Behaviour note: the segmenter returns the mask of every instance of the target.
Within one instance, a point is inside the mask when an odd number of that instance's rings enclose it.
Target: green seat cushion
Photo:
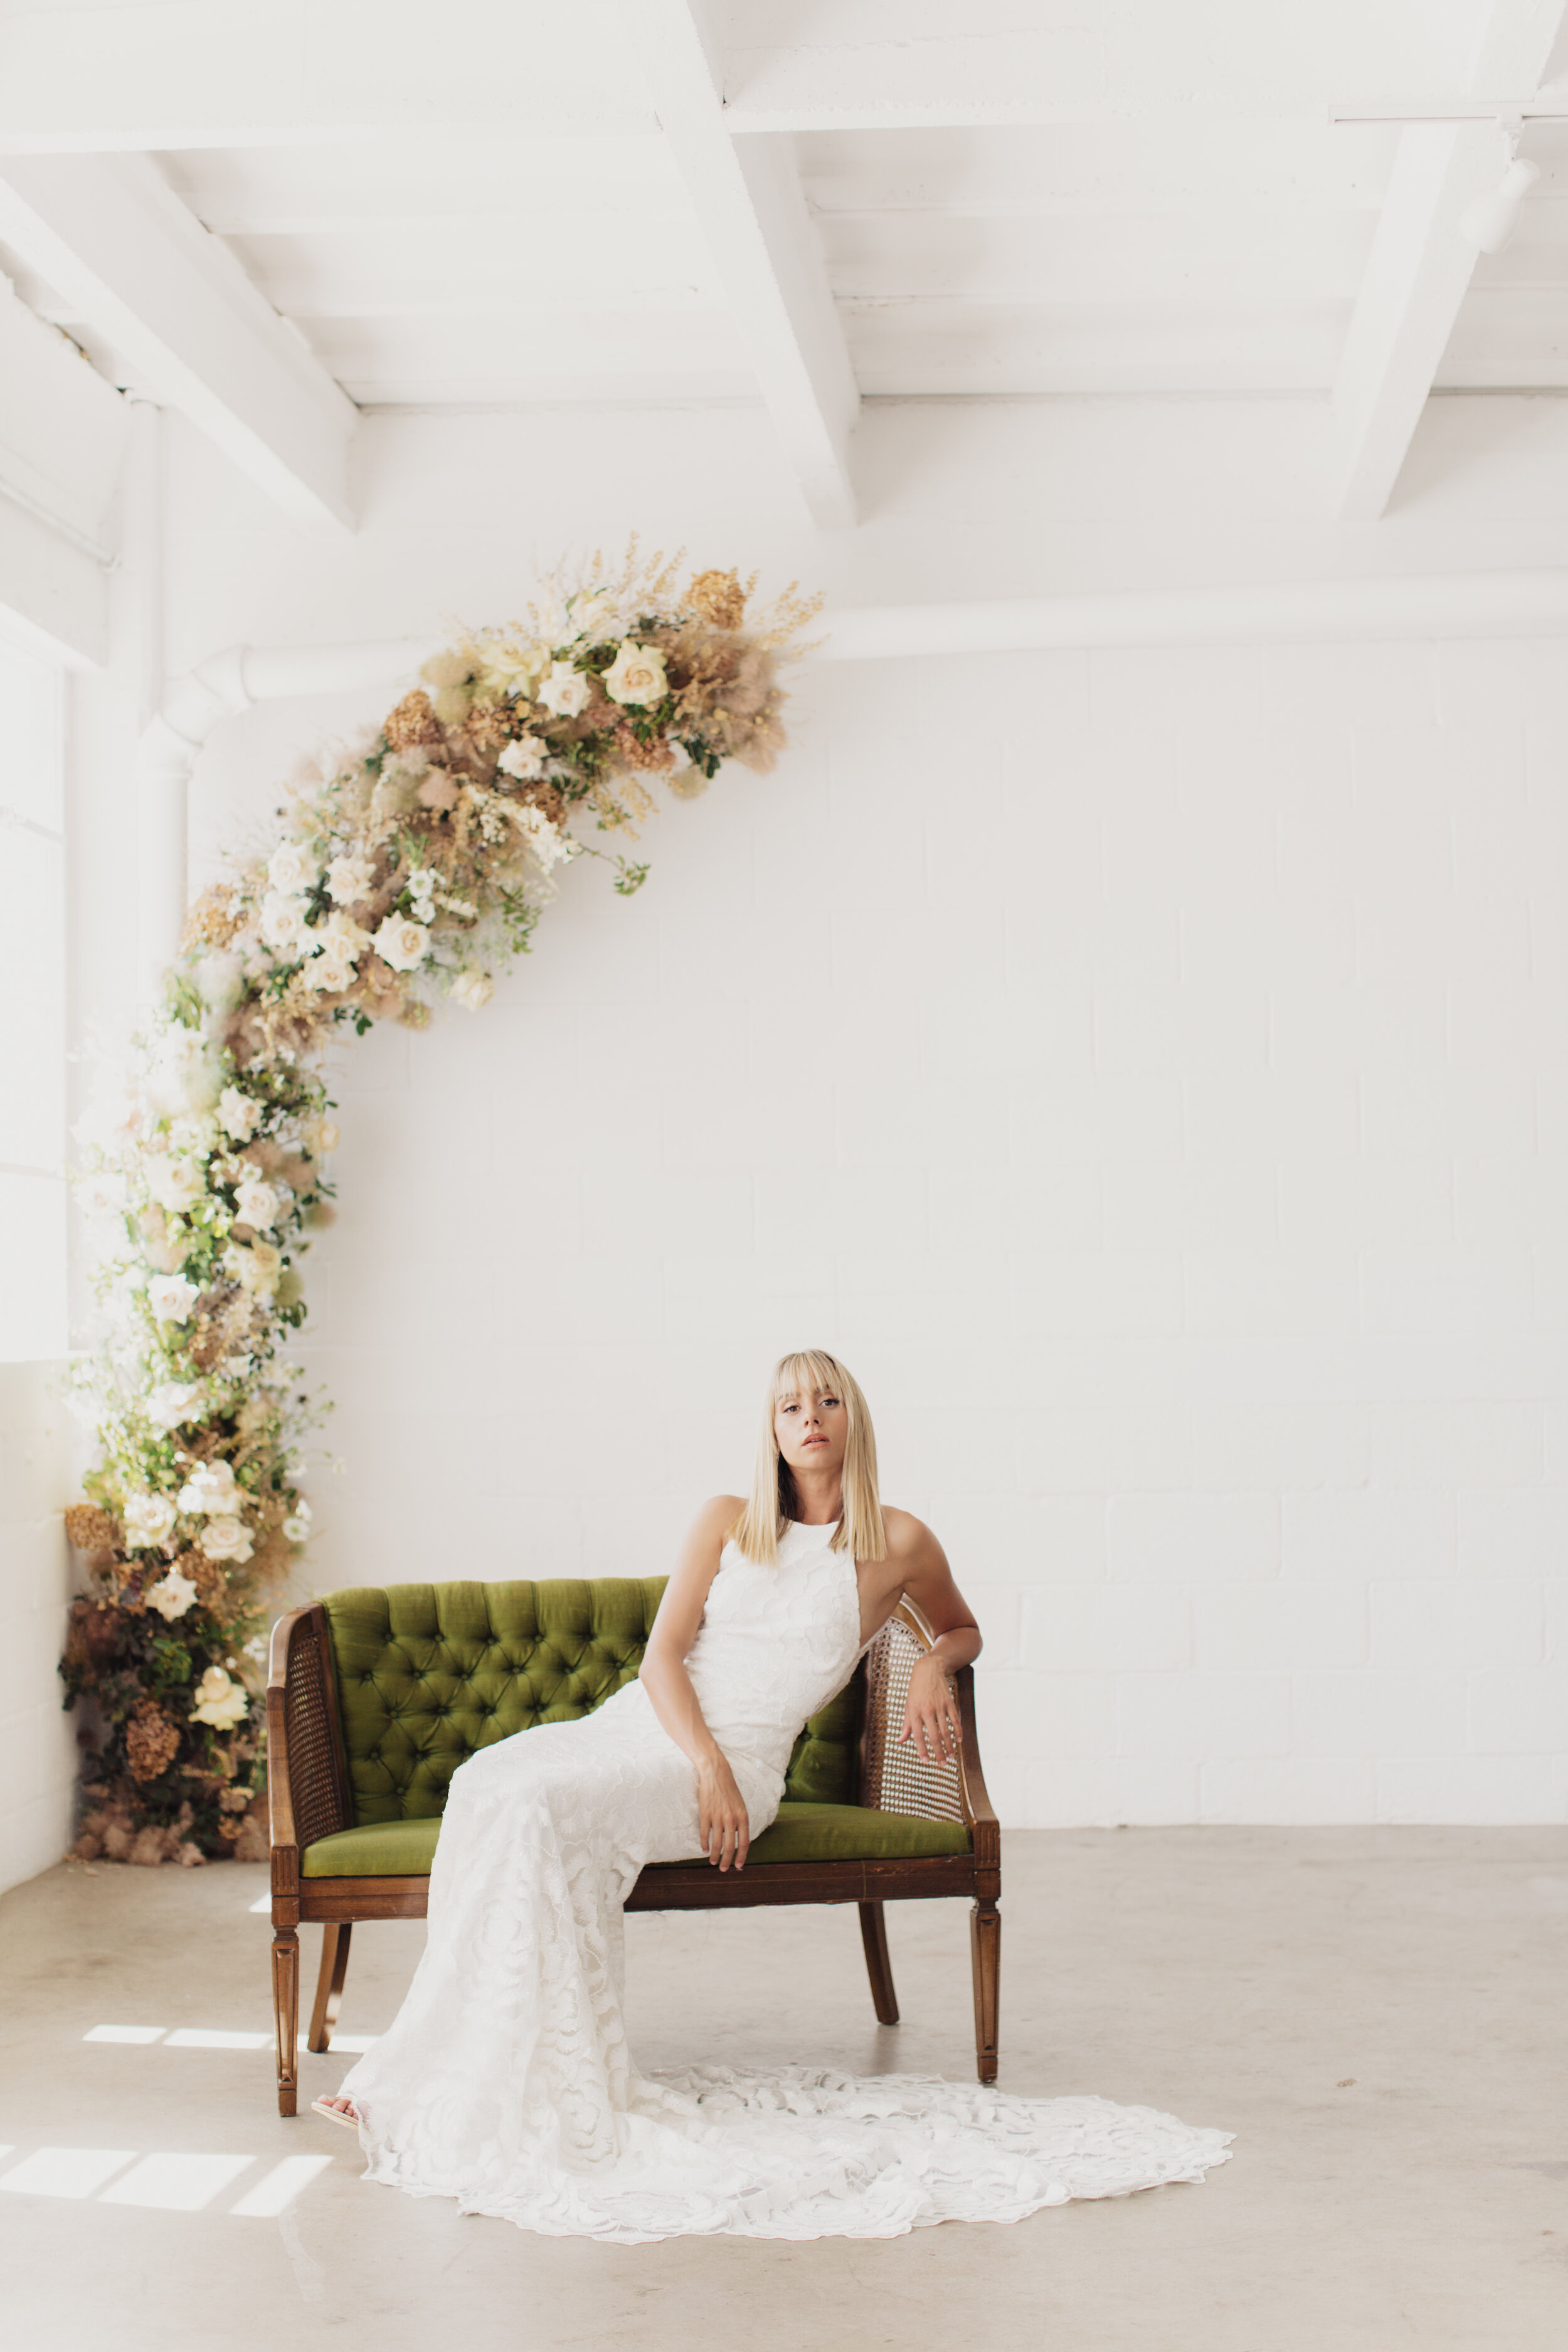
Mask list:
[[[774,1822],[752,1846],[748,1864],[950,1855],[969,1851],[969,1837],[962,1822],[931,1821],[849,1805],[785,1801]],[[300,1864],[304,1877],[427,1875],[441,1826],[437,1817],[370,1823],[330,1836],[304,1849]]]

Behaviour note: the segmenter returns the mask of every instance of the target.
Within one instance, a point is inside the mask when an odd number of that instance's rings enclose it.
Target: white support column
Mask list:
[[[795,163],[787,134],[732,136],[725,121],[720,60],[700,0],[625,0],[627,18],[639,47],[650,95],[710,245],[731,315],[812,516],[825,528],[850,527],[858,519],[847,454],[860,401],[830,288]]]

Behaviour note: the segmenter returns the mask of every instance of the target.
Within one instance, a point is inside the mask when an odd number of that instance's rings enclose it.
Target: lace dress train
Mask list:
[[[694,1772],[635,1682],[582,1720],[538,1727],[479,1751],[453,1777],[431,1876],[427,1945],[397,2020],[347,2077],[371,2179],[544,2232],[629,2243],[680,2234],[882,2237],[947,2219],[1016,2221],[1043,2207],[1202,2178],[1226,2157],[1228,2135],[1094,2098],[1038,2099],[913,2074],[859,2078],[800,2066],[760,2074],[709,2065],[644,2077],[628,2053],[623,2021],[623,1904],[644,1863],[700,1857]],[[801,1724],[845,1685],[858,1656],[858,1601],[853,1561],[830,1549],[832,1528],[795,1527],[784,1538],[776,1568],[757,1567],[728,1547],[689,1664],[705,1717],[732,1765],[756,1836],[777,1813],[789,1750]]]

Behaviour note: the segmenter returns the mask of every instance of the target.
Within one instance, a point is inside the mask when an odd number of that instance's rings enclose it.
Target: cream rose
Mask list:
[[[276,1289],[282,1265],[280,1250],[264,1241],[257,1240],[248,1245],[232,1244],[226,1255],[226,1264],[243,1290],[251,1295],[269,1297]]]
[[[150,1308],[155,1319],[161,1323],[183,1323],[188,1319],[190,1312],[200,1294],[197,1286],[181,1275],[157,1276],[147,1284],[146,1294]]]
[[[234,1140],[242,1143],[248,1141],[254,1133],[261,1115],[261,1106],[237,1087],[230,1086],[224,1089],[217,1107],[218,1122],[226,1133]]]
[[[341,1142],[341,1134],[337,1124],[329,1118],[323,1118],[314,1122],[309,1132],[309,1150],[313,1158],[323,1158],[335,1151]]]
[[[145,1601],[169,1622],[184,1615],[196,1600],[197,1588],[195,1582],[172,1569],[158,1583],[147,1589]]]
[[[157,1426],[169,1432],[197,1417],[202,1391],[197,1384],[187,1382],[163,1382],[153,1388],[145,1399],[146,1416]]]
[[[315,860],[296,844],[283,844],[274,851],[268,861],[268,878],[274,891],[291,895],[308,891],[317,879],[318,870]]]
[[[267,893],[260,910],[259,931],[264,943],[274,950],[286,951],[301,949],[310,940],[310,928],[306,920],[306,908],[304,899],[274,891]]]
[[[130,1549],[152,1549],[162,1545],[174,1528],[176,1515],[174,1504],[166,1496],[150,1493],[130,1495],[126,1499],[122,1514],[127,1545]]]
[[[520,781],[529,781],[538,778],[542,772],[548,748],[542,739],[529,734],[508,742],[498,761],[498,770]]]
[[[469,969],[459,972],[452,982],[449,993],[453,1002],[472,1012],[477,1012],[489,1002],[494,992],[494,982],[488,973],[477,969]]]
[[[269,1229],[276,1223],[281,1204],[279,1191],[262,1178],[251,1176],[243,1180],[237,1189],[236,1214],[240,1221],[262,1233]]]
[[[573,663],[554,661],[539,690],[538,700],[553,715],[564,717],[577,716],[586,707],[591,696],[590,681]]]
[[[333,949],[310,960],[303,965],[301,977],[305,985],[313,992],[321,993],[344,993],[352,987],[356,974],[353,961],[341,955]]]
[[[340,906],[351,905],[365,898],[372,888],[373,872],[369,860],[360,855],[335,858],[328,866],[326,877],[329,895]]]
[[[395,971],[413,971],[424,959],[429,948],[429,932],[426,927],[407,917],[393,916],[383,922],[374,935],[374,943],[382,959]]]
[[[233,1729],[249,1712],[248,1698],[242,1686],[236,1683],[224,1668],[212,1664],[204,1673],[195,1693],[196,1703],[190,1712],[190,1720],[207,1724],[220,1729]]]
[[[231,1464],[224,1458],[198,1465],[177,1496],[180,1509],[189,1514],[213,1516],[236,1514],[242,1507],[246,1496],[236,1482]]]
[[[642,646],[628,640],[623,643],[611,667],[603,675],[602,683],[607,695],[624,706],[649,706],[662,701],[668,690],[664,654],[660,649]]]
[[[240,1519],[231,1516],[220,1516],[209,1520],[196,1539],[205,1557],[214,1560],[229,1560],[241,1564],[252,1557],[253,1546],[251,1536]]]
[[[190,1160],[158,1154],[150,1156],[143,1163],[143,1173],[153,1198],[165,1210],[178,1213],[190,1209],[206,1190],[204,1172],[199,1165]]]

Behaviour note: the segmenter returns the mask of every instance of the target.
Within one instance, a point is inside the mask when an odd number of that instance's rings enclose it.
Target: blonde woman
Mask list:
[[[931,1762],[952,1755],[959,1728],[947,1675],[980,1654],[981,1636],[935,1537],[913,1516],[880,1504],[871,1418],[858,1383],[833,1356],[811,1349],[783,1358],[769,1381],[752,1495],[715,1496],[697,1517],[662,1599],[637,1679],[582,1719],[534,1727],[478,1751],[452,1777],[430,1883],[427,1946],[397,2020],[319,2112],[358,2131],[372,2179],[541,2231],[630,2242],[677,2234],[885,2236],[945,2219],[1016,2220],[1042,2206],[1201,2177],[1224,2153],[1224,2136],[1095,2099],[1034,2100],[927,2078],[744,2074],[712,2066],[647,2079],[635,2070],[622,2027],[622,1906],[645,1863],[707,1858],[717,1870],[743,1869],[750,1843],[777,1814],[789,1753],[803,1724],[847,1685],[859,1658],[906,1593],[919,1604],[938,1640],[913,1673],[902,1736]]]

